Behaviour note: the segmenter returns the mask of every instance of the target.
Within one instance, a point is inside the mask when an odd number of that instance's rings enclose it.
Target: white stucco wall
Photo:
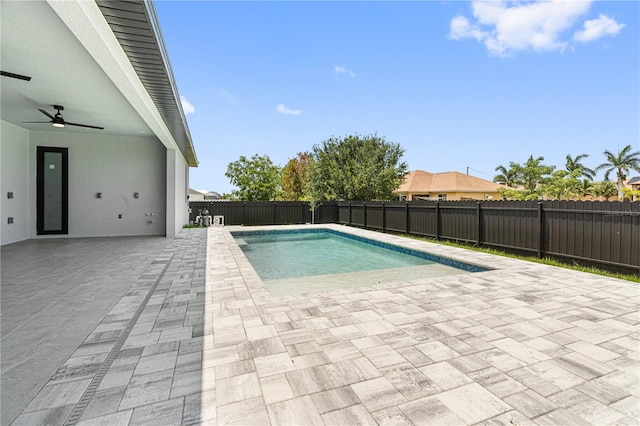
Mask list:
[[[166,235],[171,237],[176,235],[189,220],[187,195],[188,191],[188,166],[180,151],[168,149],[167,154],[167,212]]]
[[[1,189],[0,196],[1,228],[0,244],[2,245],[29,239],[29,225],[31,221],[29,214],[29,177],[27,172],[29,164],[29,131],[4,121],[0,121],[0,185]],[[8,192],[13,192],[13,199],[8,198]],[[13,224],[8,223],[8,217],[13,217]]]
[[[69,160],[69,237],[148,235],[165,235],[166,213],[165,195],[166,191],[166,149],[157,139],[153,138],[45,131],[32,131],[30,135],[29,162],[29,192],[33,198],[30,206],[32,222],[29,229],[32,239],[36,237],[35,219],[36,215],[36,146],[68,147]],[[102,194],[101,198],[95,197],[98,192]],[[137,191],[139,198],[133,196]]]

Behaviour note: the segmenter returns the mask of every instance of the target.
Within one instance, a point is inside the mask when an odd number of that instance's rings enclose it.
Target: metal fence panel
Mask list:
[[[478,229],[477,210],[477,206],[475,202],[469,202],[465,201],[459,202],[449,201],[447,202],[440,202],[440,213],[441,217],[440,226],[440,237],[448,239],[470,242],[470,243],[477,242]]]
[[[407,232],[408,203],[404,202],[399,202],[395,203],[385,203],[385,227],[387,231],[396,232]]]
[[[434,202],[412,202],[409,206],[409,233],[417,235],[438,238],[438,212],[439,204]]]
[[[519,254],[545,256],[597,266],[620,272],[640,274],[640,203],[584,201],[480,201],[444,202],[428,201],[404,202],[324,202],[315,207],[314,223],[340,223],[358,227],[467,242],[501,249]],[[310,223],[312,219],[309,204],[302,202],[190,202],[191,222],[206,208],[211,216],[222,215],[228,225],[256,225]]]
[[[482,214],[482,244],[489,246],[506,249],[515,249],[534,254],[539,250],[539,231],[538,208],[537,202],[496,201],[481,202]]]

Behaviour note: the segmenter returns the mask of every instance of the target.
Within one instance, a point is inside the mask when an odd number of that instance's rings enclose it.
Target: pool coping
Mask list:
[[[414,248],[410,248],[405,245],[395,244],[357,235],[328,227],[313,227],[311,228],[291,228],[275,230],[254,230],[230,231],[234,237],[242,237],[254,235],[280,235],[303,234],[316,234],[325,233],[376,247],[411,256],[457,269],[472,273],[483,272],[493,269],[488,267],[446,257],[436,255],[426,250],[418,250]],[[383,270],[391,268],[380,268]],[[359,272],[357,271],[348,271],[351,272]]]
[[[518,267],[523,261],[475,251],[433,243],[401,236],[335,224],[306,224],[302,225],[270,225],[245,227],[239,225],[225,226],[221,228],[225,241],[237,264],[253,300],[258,305],[263,305],[275,299],[279,300],[304,299],[316,296],[336,294],[348,294],[374,290],[378,290],[411,286],[419,282],[439,282],[446,281],[451,278],[446,276],[407,280],[399,276],[398,281],[389,283],[381,283],[315,292],[284,296],[271,294],[245,255],[233,236],[232,232],[250,232],[290,230],[324,229],[378,242],[421,252],[426,252],[441,258],[472,265],[487,269],[486,271],[475,272],[471,275],[495,274],[512,267]]]

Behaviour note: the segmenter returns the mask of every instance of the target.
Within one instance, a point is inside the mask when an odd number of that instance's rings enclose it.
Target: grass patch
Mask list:
[[[539,258],[532,256],[521,256],[491,248],[483,247],[479,247],[469,244],[459,242],[444,240],[437,240],[433,238],[406,235],[402,235],[413,239],[425,241],[432,243],[467,249],[480,252],[527,261],[574,270],[630,281],[640,283],[640,276],[612,272],[600,269],[596,267],[586,266],[575,263],[571,264],[562,262],[548,257],[543,258]]]
[[[187,228],[191,229],[189,228],[203,228],[203,227],[199,225],[195,225],[194,223],[194,225],[186,224],[187,225],[183,225],[183,228],[187,229]]]

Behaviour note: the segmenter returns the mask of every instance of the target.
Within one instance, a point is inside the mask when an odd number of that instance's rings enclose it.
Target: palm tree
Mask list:
[[[593,180],[595,175],[595,171],[591,169],[584,166],[580,161],[583,159],[588,157],[588,154],[581,154],[575,157],[575,159],[568,153],[566,157],[565,169],[570,173],[576,170],[580,170],[582,171],[581,175],[589,179],[589,180]]]
[[[615,171],[619,199],[621,200],[623,195],[622,190],[626,178],[629,171],[633,169],[640,172],[640,151],[631,152],[632,148],[632,145],[628,145],[615,155],[606,149],[603,153],[607,157],[607,161],[596,167],[595,171],[605,170],[604,178],[608,181],[611,172]]]
[[[594,186],[594,184],[592,180],[585,178],[587,179],[582,179],[576,187],[576,191],[578,196],[582,198],[588,195],[592,195],[592,191]]]
[[[595,197],[608,199],[609,197],[614,196],[618,192],[616,186],[612,181],[608,180],[602,180],[604,181],[594,183],[591,191],[591,195]]]
[[[500,172],[500,174],[496,175],[493,179],[494,182],[504,184],[509,187],[513,187],[517,185],[516,178],[517,180],[517,172],[513,168],[507,169],[501,165],[494,170]]]

